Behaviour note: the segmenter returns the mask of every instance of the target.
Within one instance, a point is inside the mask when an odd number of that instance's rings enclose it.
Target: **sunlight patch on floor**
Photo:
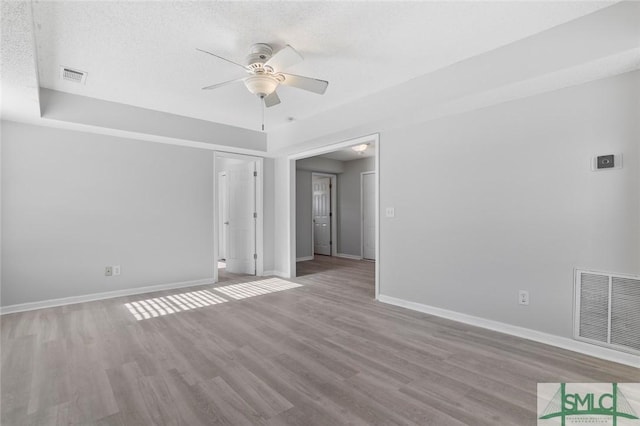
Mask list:
[[[153,318],[227,302],[228,300],[211,292],[216,291],[236,300],[301,287],[302,285],[276,278],[271,278],[255,281],[218,287],[208,290],[194,291],[147,299],[123,304],[138,321]]]
[[[215,288],[216,291],[235,299],[240,299],[276,292],[301,287],[301,285],[276,278],[272,278],[262,280],[230,285]]]
[[[137,302],[125,303],[125,306],[134,317],[138,320],[147,319],[166,315],[221,303],[227,302],[227,300],[206,290],[183,293],[142,300]]]

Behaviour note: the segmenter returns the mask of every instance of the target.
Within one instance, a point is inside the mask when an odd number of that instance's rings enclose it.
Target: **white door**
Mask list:
[[[314,253],[324,255],[331,255],[331,219],[330,215],[331,211],[331,179],[328,177],[314,177],[312,181],[313,193],[313,213],[314,235]]]
[[[229,214],[229,198],[227,177],[225,172],[220,172],[218,175],[218,186],[219,212],[218,210],[219,224],[218,228],[219,234],[219,241],[218,254],[219,260],[223,260],[227,258],[228,238]]]
[[[362,239],[362,255],[364,259],[375,260],[375,177],[375,173],[363,173],[362,176],[362,232],[363,232]]]
[[[256,220],[254,216],[255,208],[255,179],[254,175],[255,165],[254,161],[231,166],[226,170],[228,194],[228,215],[227,236],[228,240],[226,258],[226,270],[233,273],[250,274],[255,274],[256,268],[256,261],[254,257],[255,252],[255,244]]]

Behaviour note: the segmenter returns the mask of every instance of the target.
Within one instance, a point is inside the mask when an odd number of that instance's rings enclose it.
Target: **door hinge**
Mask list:
[[[257,212],[254,212],[253,214],[253,218],[257,218]]]
[[[330,241],[329,244],[332,245],[332,241]]]
[[[254,171],[253,174],[254,177],[257,177],[258,176],[258,172],[256,171]]]
[[[254,253],[253,257],[255,261],[256,259],[257,261],[257,254]]]
[[[331,213],[330,211],[329,216],[332,217],[332,212]]]

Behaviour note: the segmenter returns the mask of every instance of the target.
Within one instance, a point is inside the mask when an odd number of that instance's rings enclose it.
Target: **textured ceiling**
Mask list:
[[[257,130],[260,123],[260,103],[241,83],[211,91],[201,91],[200,87],[242,76],[242,69],[195,50],[201,48],[242,63],[250,44],[265,41],[277,49],[289,43],[305,57],[305,61],[288,69],[291,73],[315,77],[331,81],[327,93],[323,96],[287,87],[279,88],[281,104],[266,110],[267,130],[286,125],[291,117],[301,120],[464,59],[512,42],[600,9],[613,2],[88,2],[34,2],[33,7],[40,85],[47,88]],[[59,66],[66,66],[89,72],[85,86],[60,80]]]
[[[1,110],[2,118],[16,118],[6,112],[21,115],[32,116],[39,115],[38,100],[38,81],[36,73],[36,59],[33,46],[31,6],[26,2],[16,2],[2,1],[0,5],[0,12],[1,23],[0,27],[1,89]]]

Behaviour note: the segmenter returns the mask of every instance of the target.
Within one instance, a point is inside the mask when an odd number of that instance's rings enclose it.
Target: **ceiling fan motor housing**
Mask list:
[[[250,46],[249,53],[246,60],[249,67],[253,69],[258,68],[262,68],[262,65],[270,59],[273,53],[273,50],[270,45],[263,43],[257,43]]]

